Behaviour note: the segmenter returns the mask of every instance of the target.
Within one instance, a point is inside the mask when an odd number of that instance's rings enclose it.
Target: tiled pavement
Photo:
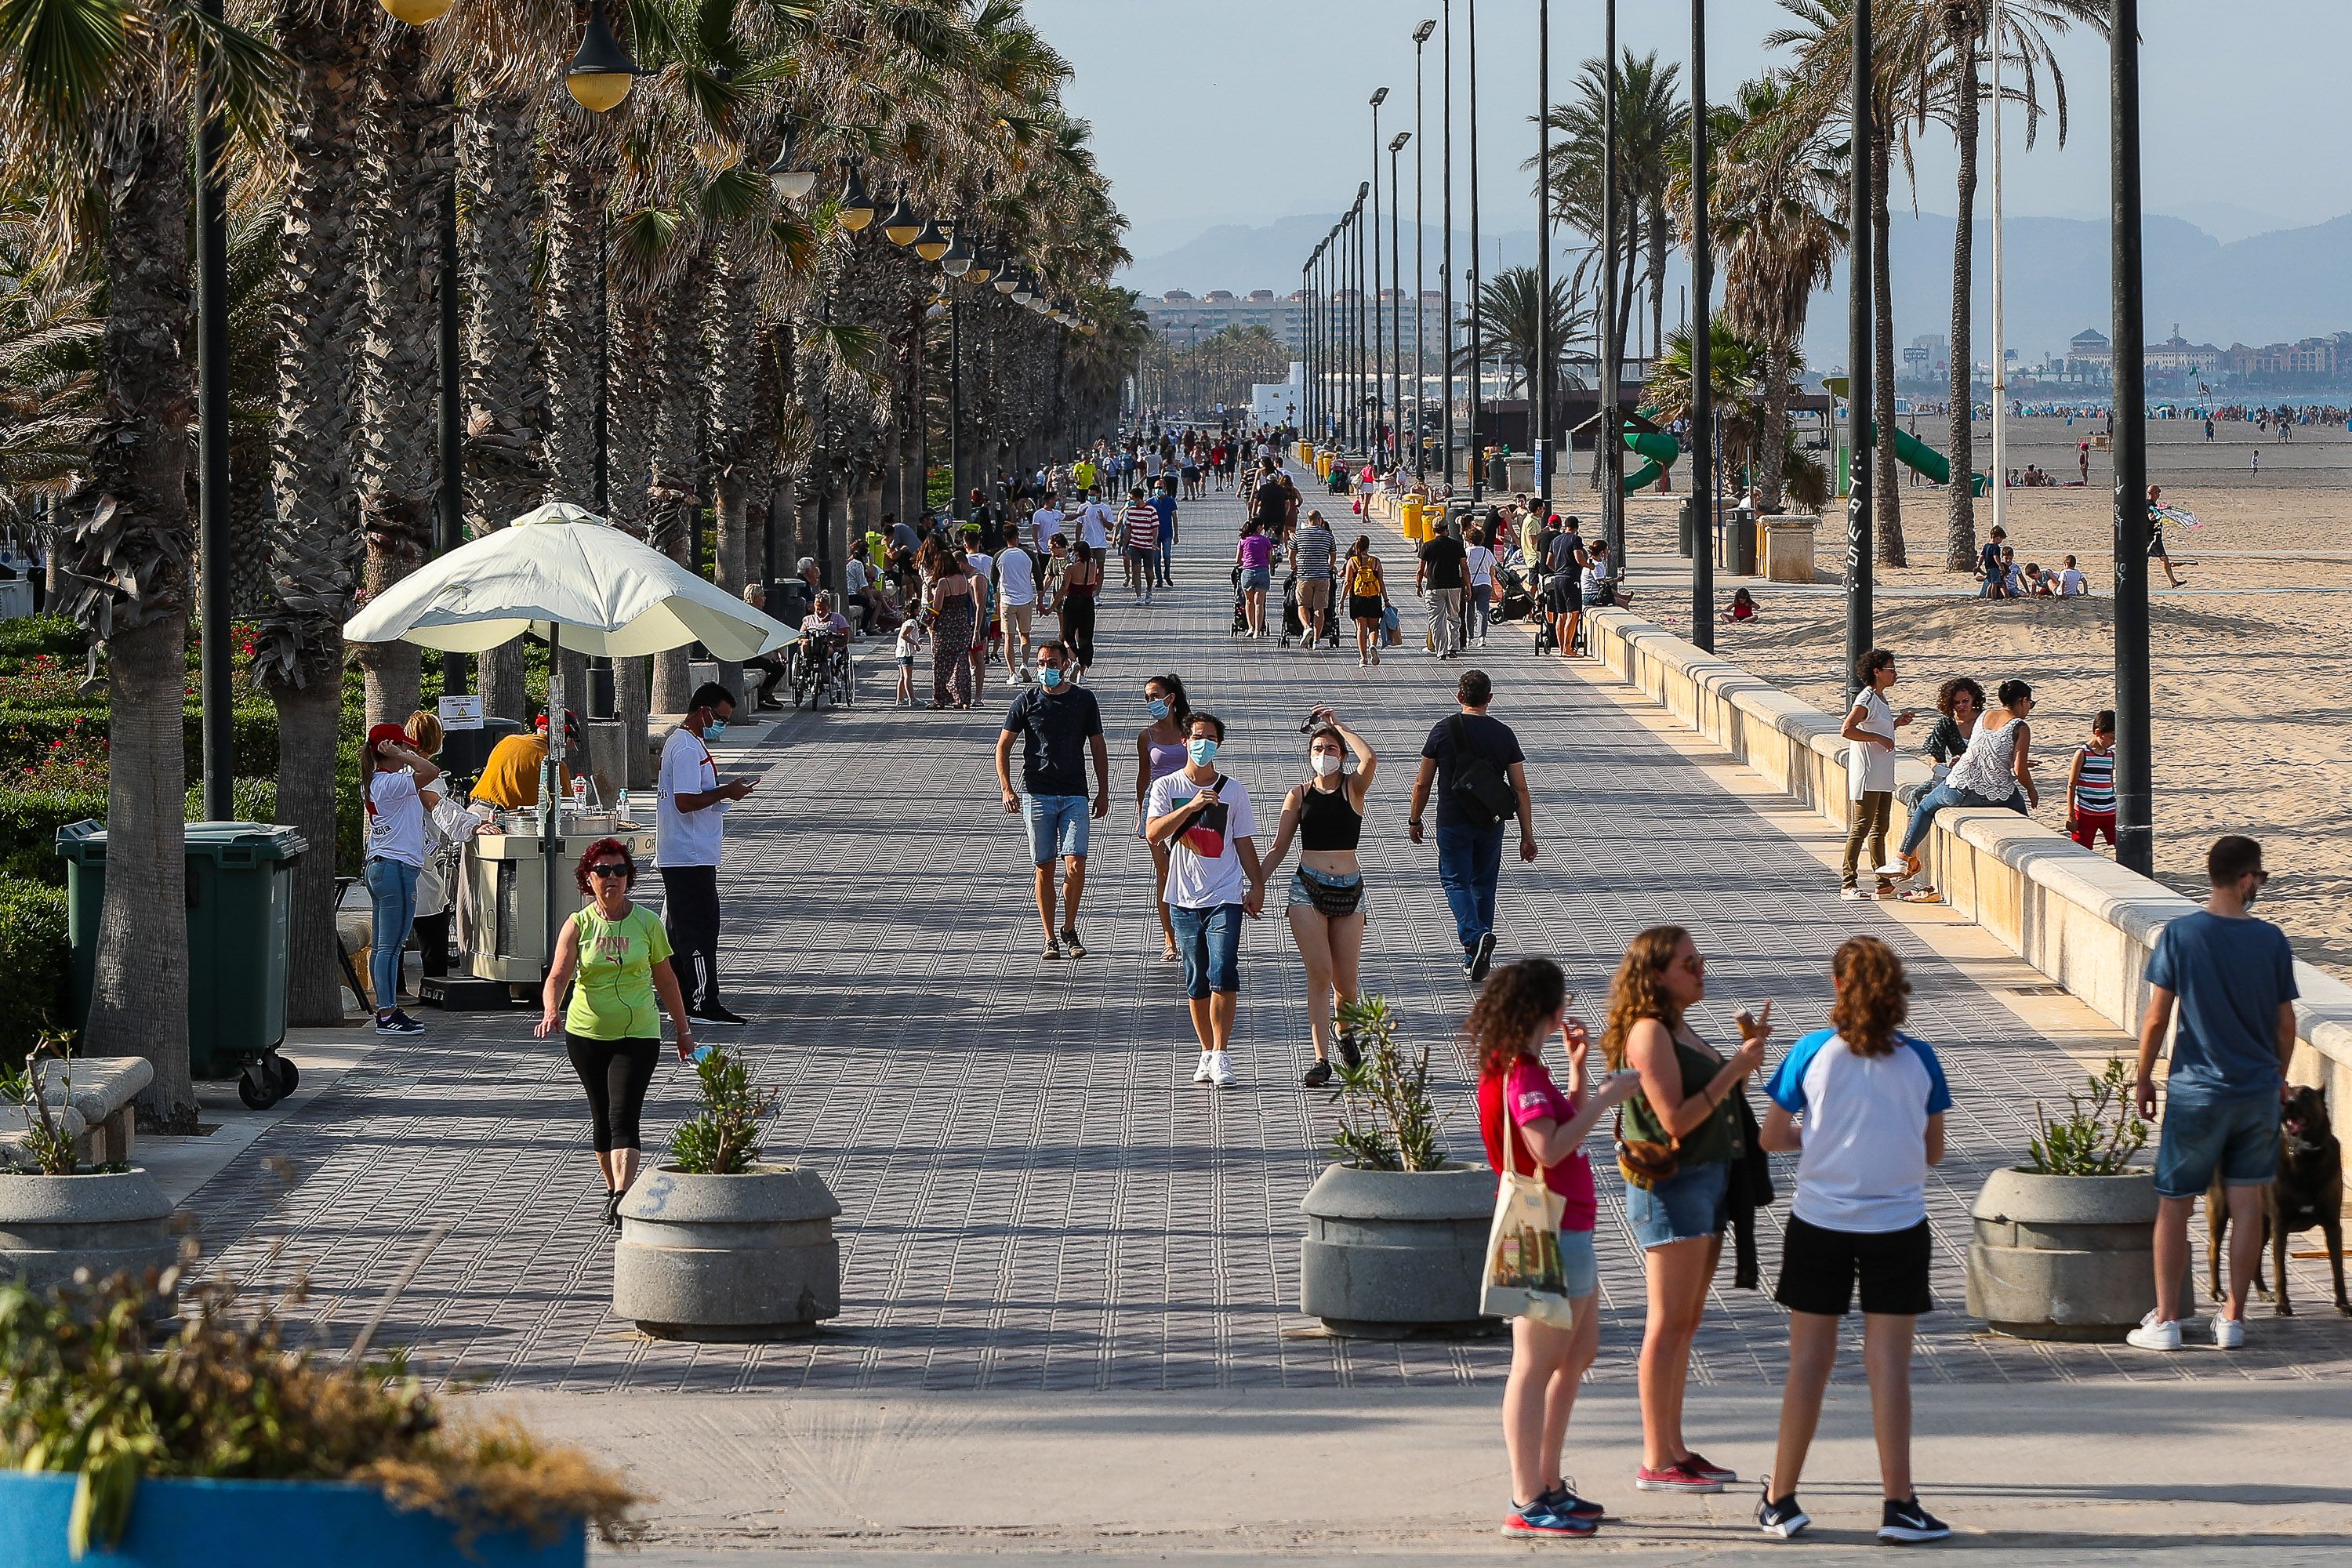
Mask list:
[[[1448,705],[1455,667],[1400,651],[1380,668],[1230,640],[1226,563],[1237,506],[1191,504],[1178,589],[1149,611],[1108,599],[1093,680],[1112,733],[1116,808],[1096,833],[1083,963],[1041,963],[1021,827],[1000,811],[990,764],[1003,688],[969,715],[892,710],[886,658],[871,655],[860,709],[789,721],[758,754],[762,787],[730,816],[725,868],[730,1003],[759,1020],[741,1038],[782,1096],[766,1141],[769,1157],[814,1165],[841,1199],[845,1315],[813,1342],[705,1348],[647,1341],[608,1313],[608,1249],[578,1089],[558,1044],[531,1039],[525,1016],[438,1018],[424,1040],[388,1043],[200,1191],[191,1203],[216,1259],[258,1289],[306,1279],[309,1298],[291,1311],[327,1347],[347,1345],[401,1270],[425,1255],[377,1339],[412,1347],[421,1371],[501,1386],[553,1390],[1041,1391],[1447,1384],[1499,1377],[1507,1355],[1499,1342],[1374,1344],[1325,1339],[1296,1310],[1298,1211],[1332,1121],[1322,1096],[1303,1090],[1303,982],[1278,919],[1246,932],[1239,1055],[1247,1087],[1219,1096],[1188,1082],[1193,1054],[1174,970],[1159,963],[1149,868],[1126,803],[1144,675],[1171,667],[1233,728],[1227,760],[1260,805],[1266,842],[1282,790],[1302,774],[1297,722],[1316,701],[1332,702],[1375,742],[1385,761],[1370,811],[1368,986],[1398,999],[1413,1031],[1449,1038],[1468,1002],[1430,850],[1404,841],[1404,803],[1420,740]],[[1543,857],[1505,867],[1504,953],[1546,952],[1563,962],[1591,1016],[1629,933],[1667,921],[1698,931],[1715,987],[1698,1026],[1725,1038],[1737,1005],[1774,998],[1784,1041],[1823,1020],[1828,952],[1849,932],[1876,930],[1906,953],[1916,989],[1913,1026],[1942,1051],[1957,1096],[1948,1159],[1930,1184],[1938,1296],[1955,1309],[1922,1321],[1923,1380],[2317,1378],[2352,1363],[2352,1328],[2325,1310],[2317,1264],[2297,1265],[2307,1315],[2282,1323],[2260,1311],[2250,1352],[2158,1360],[2107,1347],[2032,1345],[1985,1337],[1958,1311],[1969,1199],[1989,1168],[2023,1148],[2036,1102],[2059,1100],[2076,1071],[2058,1049],[1871,906],[1841,903],[1820,865],[1587,683],[1534,661],[1515,632],[1478,657],[1530,758]],[[1773,1382],[1786,1352],[1777,1308],[1728,1286],[1728,1263],[1695,1358],[1701,1384]],[[1643,1300],[1640,1271],[1600,1142],[1604,1381],[1631,1384]],[[689,1082],[672,1060],[656,1079],[647,1137],[658,1158]],[[1440,1087],[1450,1148],[1466,1157],[1476,1144],[1458,1068]]]

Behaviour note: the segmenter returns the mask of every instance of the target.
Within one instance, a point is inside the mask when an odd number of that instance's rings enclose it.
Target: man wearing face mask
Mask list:
[[[1182,963],[1192,1017],[1202,1053],[1192,1079],[1223,1089],[1235,1086],[1229,1053],[1238,1002],[1238,954],[1243,914],[1256,918],[1263,909],[1265,873],[1255,846],[1255,821],[1247,790],[1215,766],[1224,734],[1224,723],[1211,713],[1193,712],[1187,724],[1187,764],[1154,782],[1146,801],[1146,840],[1171,849],[1166,898]]]
[[[1034,868],[1034,894],[1045,934],[1043,959],[1082,958],[1087,951],[1075,922],[1084,886],[1091,819],[1105,816],[1109,805],[1108,750],[1097,700],[1075,682],[1074,654],[1058,639],[1038,647],[1038,685],[1017,697],[1008,711],[996,747],[996,765],[1005,812],[1025,814]],[[1014,736],[1024,741],[1023,789],[1016,795],[1009,768]],[[1065,867],[1061,927],[1055,926],[1054,860],[1058,854]],[[1086,784],[1086,758],[1090,752],[1097,784],[1090,806]]]
[[[689,1016],[709,1022],[740,1024],[745,1021],[720,1002],[717,960],[720,922],[718,880],[725,810],[751,792],[755,780],[747,777],[720,782],[706,742],[724,731],[735,706],[733,695],[720,684],[706,683],[693,693],[689,712],[665,742],[657,782],[657,832],[656,860],[665,889],[664,922],[674,951],[674,964]]]

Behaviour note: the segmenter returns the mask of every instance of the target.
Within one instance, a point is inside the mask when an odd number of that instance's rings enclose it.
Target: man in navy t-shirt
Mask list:
[[[2230,1211],[2229,1300],[2214,1325],[2215,1343],[2225,1351],[2243,1344],[2242,1308],[2263,1241],[2262,1192],[2274,1178],[2280,1142],[2279,1108],[2296,1036],[2293,957],[2282,930],[2248,913],[2268,879],[2256,842],[2233,834],[2216,840],[2207,857],[2211,894],[2203,909],[2171,921],[2159,933],[2145,974],[2152,991],[2141,1030],[2136,1100],[2142,1117],[2157,1115],[2154,1065],[2177,1016],[2155,1178],[2159,1205],[2153,1247],[2158,1306],[2127,1339],[2139,1349],[2179,1349],[2180,1283],[2188,1265],[2188,1223],[2193,1204],[2219,1176]]]

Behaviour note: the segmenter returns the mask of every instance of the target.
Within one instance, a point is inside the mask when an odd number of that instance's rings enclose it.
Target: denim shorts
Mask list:
[[[2226,1186],[2252,1186],[2273,1181],[2281,1140],[2279,1101],[2276,1093],[2215,1100],[2168,1096],[2164,1113],[2153,1184],[2159,1197],[2191,1198],[2204,1195],[2218,1174]]]
[[[1240,585],[1244,591],[1268,592],[1271,586],[1271,569],[1267,567],[1245,568],[1242,571]]]
[[[1320,872],[1301,866],[1296,869],[1288,889],[1286,907],[1315,907],[1312,884],[1319,884],[1327,889],[1356,889],[1360,890],[1364,880],[1360,873],[1340,875]]]
[[[1058,854],[1065,857],[1085,857],[1088,851],[1090,823],[1088,797],[1082,795],[1024,795],[1023,799],[1034,865],[1045,866]]]
[[[1597,1257],[1592,1231],[1563,1229],[1559,1234],[1559,1242],[1566,1295],[1573,1301],[1594,1295],[1598,1288]]]
[[[1675,1176],[1646,1189],[1627,1184],[1626,1214],[1639,1245],[1645,1250],[1668,1244],[1718,1236],[1728,1225],[1728,1162],[1716,1161],[1681,1167]]]
[[[1238,993],[1238,956],[1243,912],[1241,904],[1225,904],[1204,909],[1171,905],[1168,911],[1181,959],[1187,996],[1203,1000],[1214,993]]]

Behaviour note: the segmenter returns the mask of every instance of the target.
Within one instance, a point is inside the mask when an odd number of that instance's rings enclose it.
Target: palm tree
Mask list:
[[[1663,341],[1665,264],[1675,227],[1669,195],[1689,137],[1689,109],[1677,93],[1679,66],[1661,63],[1655,52],[1638,58],[1628,49],[1619,66],[1617,110],[1619,247],[1605,262],[1593,252],[1580,263],[1576,275],[1580,287],[1590,269],[1613,263],[1620,270],[1618,320],[1608,324],[1621,365],[1636,300],[1644,282],[1650,294],[1653,344]],[[1556,139],[1553,152],[1555,209],[1563,220],[1590,237],[1599,236],[1607,86],[1601,59],[1585,60],[1572,97],[1553,104],[1549,117]]]
[[[107,320],[98,352],[103,388],[97,435],[58,545],[66,610],[109,644],[110,872],[100,920],[92,1000],[80,1044],[89,1055],[142,1055],[155,1074],[140,1099],[142,1126],[193,1132],[197,1111],[188,1064],[183,721],[193,541],[186,487],[194,396],[185,345],[191,341],[189,110],[200,70],[208,72],[232,126],[248,133],[264,126],[278,57],[258,38],[211,18],[189,0],[32,0],[0,32],[0,180],[12,192],[38,193],[61,249],[87,240],[105,289]]]
[[[1538,369],[1538,301],[1541,297],[1539,276],[1535,268],[1508,268],[1482,282],[1474,320],[1480,342],[1512,365],[1514,387],[1524,388],[1535,385]],[[1556,388],[1582,388],[1583,379],[1562,370],[1567,344],[1592,331],[1594,312],[1582,296],[1580,279],[1559,276],[1553,280],[1549,310],[1549,339],[1554,360],[1551,384]],[[1466,345],[1474,322],[1466,314],[1457,328],[1457,337]],[[1457,351],[1457,365],[1465,363],[1466,346]]]
[[[14,528],[32,523],[37,508],[68,495],[97,427],[100,384],[94,358],[105,323],[94,311],[98,284],[67,276],[68,258],[45,253],[39,209],[31,205],[0,214],[0,519]]]
[[[1812,121],[1787,80],[1770,77],[1742,83],[1715,146],[1721,150],[1711,186],[1712,220],[1723,259],[1727,323],[1764,346],[1757,380],[1763,389],[1762,425],[1756,441],[1756,486],[1759,505],[1769,512],[1783,505],[1784,457],[1789,448],[1788,395],[1812,295],[1830,283],[1834,258],[1848,237],[1835,216],[1841,186],[1837,152]],[[1688,186],[1685,182],[1682,206],[1688,225]]]

